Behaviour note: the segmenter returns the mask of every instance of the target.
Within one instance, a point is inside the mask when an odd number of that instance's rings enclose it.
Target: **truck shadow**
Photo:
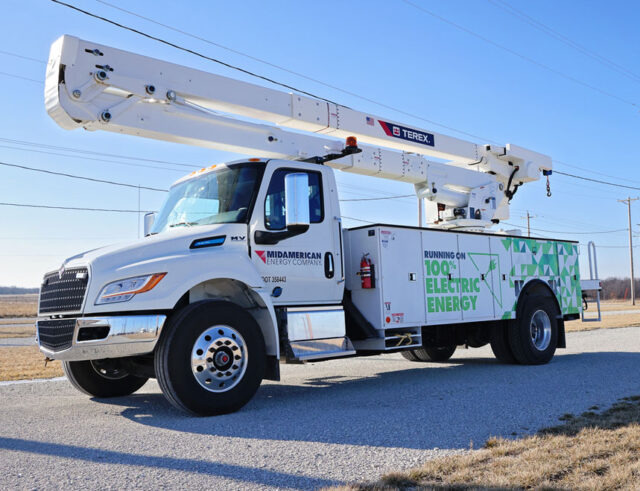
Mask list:
[[[489,436],[515,436],[534,432],[542,427],[555,425],[562,414],[581,413],[594,404],[606,406],[620,397],[640,392],[637,380],[637,368],[640,364],[640,352],[603,352],[556,356],[550,364],[541,366],[510,366],[497,363],[493,358],[471,358],[453,359],[449,365],[406,363],[406,369],[398,369],[402,364],[396,358],[387,371],[379,370],[370,376],[354,378],[347,375],[336,375],[307,379],[302,386],[266,382],[247,406],[235,414],[206,418],[191,417],[173,409],[160,394],[140,394],[114,399],[95,399],[99,403],[123,406],[122,415],[140,424],[190,433],[255,439],[304,441],[343,444],[421,449],[469,447],[470,442],[480,447]],[[380,357],[365,360],[380,365]]]

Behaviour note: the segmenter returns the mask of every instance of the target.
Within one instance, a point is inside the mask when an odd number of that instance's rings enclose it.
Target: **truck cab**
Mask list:
[[[158,341],[176,313],[190,305],[199,305],[207,311],[207,305],[217,302],[242,311],[260,335],[264,360],[261,372],[277,380],[281,346],[286,347],[292,360],[304,360],[306,340],[323,339],[324,347],[315,344],[309,348],[312,357],[350,352],[345,334],[345,322],[341,305],[344,288],[344,261],[342,255],[342,231],[335,179],[332,169],[318,164],[270,159],[253,159],[211,166],[192,173],[171,186],[164,204],[149,225],[144,238],[128,244],[111,246],[81,254],[66,261],[59,270],[46,274],[41,291],[37,342],[48,358],[63,360],[70,379],[82,387],[84,375],[74,375],[73,370],[105,375],[110,373],[127,374],[121,381],[134,377],[139,382],[157,373],[152,364]],[[283,343],[278,327],[277,312],[289,310],[292,338]],[[211,373],[213,358],[204,356],[201,367]],[[75,302],[68,302],[72,290]]]

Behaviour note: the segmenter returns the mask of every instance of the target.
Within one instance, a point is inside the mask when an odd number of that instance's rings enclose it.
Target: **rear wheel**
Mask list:
[[[535,295],[527,298],[513,328],[509,330],[509,344],[516,360],[522,364],[544,364],[551,360],[556,350],[558,337],[558,328],[557,317],[559,313],[553,298],[547,296]]]
[[[106,359],[104,360],[80,361],[63,361],[63,369],[68,379],[75,388],[89,395],[104,398],[130,395],[142,387],[149,378],[132,375],[120,365],[117,359]]]
[[[155,369],[158,381],[164,395],[175,407],[203,416],[228,413],[238,410],[250,400],[258,389],[264,374],[266,359],[264,341],[261,330],[251,315],[233,303],[219,301],[202,301],[187,306],[177,313],[168,323],[159,342],[155,357]]]
[[[504,322],[499,322],[495,323],[492,329],[490,345],[491,343],[491,348],[496,358],[502,363],[513,364],[517,363],[517,361],[513,354],[509,341],[509,329],[513,328],[513,321],[506,321]]]
[[[430,362],[443,362],[449,360],[455,351],[457,347],[456,345],[450,345],[452,346],[420,348],[411,350],[403,351],[402,354],[405,358],[411,361]]]

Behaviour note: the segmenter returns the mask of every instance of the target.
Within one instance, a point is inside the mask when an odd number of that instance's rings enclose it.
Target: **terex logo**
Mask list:
[[[434,136],[433,134],[413,129],[397,125],[380,120],[378,121],[387,136],[390,136],[408,141],[414,142],[429,146],[434,146]]]
[[[321,252],[297,251],[273,251],[255,250],[255,252],[264,263],[268,265],[277,265],[312,266],[321,265]]]

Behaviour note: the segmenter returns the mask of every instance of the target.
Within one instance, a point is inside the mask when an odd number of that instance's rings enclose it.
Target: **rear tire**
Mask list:
[[[513,328],[514,321],[508,321],[504,322],[498,322],[493,326],[491,336],[491,348],[497,360],[506,364],[515,364],[517,361],[511,349],[509,342],[509,330]]]
[[[450,359],[458,346],[452,345],[453,346],[420,348],[404,351],[401,353],[407,360],[419,362],[444,362]]]
[[[117,367],[117,360],[95,360],[93,361],[63,361],[63,369],[65,374],[70,382],[75,388],[84,393],[95,397],[104,398],[126,396],[135,392],[145,384],[148,378],[131,375],[123,368]]]
[[[266,359],[264,339],[260,328],[251,315],[233,303],[221,301],[202,301],[188,305],[176,313],[165,326],[154,357],[155,370],[158,382],[165,397],[176,408],[202,416],[217,415],[237,411],[251,399],[259,387],[265,371]]]
[[[558,326],[557,317],[559,313],[554,299],[549,296],[536,295],[526,298],[514,326],[509,331],[509,344],[516,360],[522,364],[534,365],[548,363],[552,358],[557,347],[558,335]]]

